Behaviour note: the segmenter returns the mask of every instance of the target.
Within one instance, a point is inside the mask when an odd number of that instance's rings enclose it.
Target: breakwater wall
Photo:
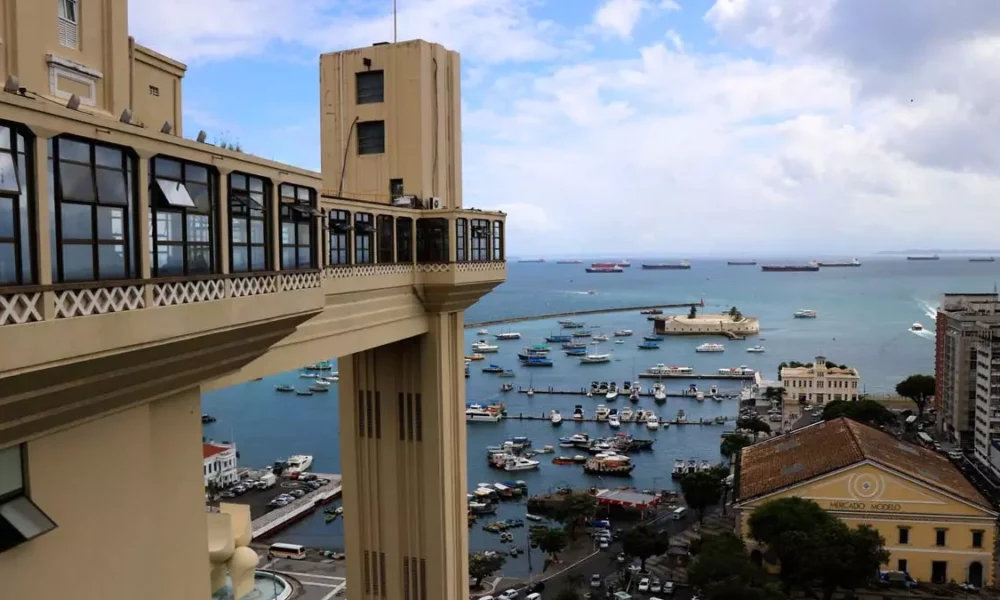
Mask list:
[[[465,323],[465,328],[478,328],[520,322],[558,318],[635,311],[658,309],[671,309],[697,307],[701,307],[702,303],[672,303],[668,304],[633,306],[585,310],[514,317],[509,318]]]

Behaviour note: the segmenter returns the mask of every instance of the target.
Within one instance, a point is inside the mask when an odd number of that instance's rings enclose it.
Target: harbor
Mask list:
[[[735,423],[736,417],[719,416],[712,419],[700,418],[696,420],[660,419],[659,422],[661,426],[668,425],[722,425],[728,423]],[[507,414],[503,417],[506,419],[533,421],[551,421],[551,411],[549,414],[543,413],[539,415],[528,413]],[[565,419],[569,421],[583,423],[607,423],[609,419],[603,419],[595,417],[585,417],[576,419]],[[620,421],[621,425],[627,423],[637,425],[645,425],[648,421]]]
[[[484,321],[469,322],[465,323],[465,329],[469,329],[531,321],[591,315],[597,315],[626,312],[672,309],[687,309],[704,305],[700,302],[693,303],[673,303],[605,308],[579,310],[530,316],[520,316]]]

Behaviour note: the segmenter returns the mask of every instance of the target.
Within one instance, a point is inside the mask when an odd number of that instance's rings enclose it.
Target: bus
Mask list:
[[[273,543],[268,550],[268,558],[283,558],[297,560],[305,559],[306,555],[305,547],[297,544],[279,543]]]

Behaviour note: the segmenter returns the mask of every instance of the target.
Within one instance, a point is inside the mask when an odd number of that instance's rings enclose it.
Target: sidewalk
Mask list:
[[[702,536],[726,532],[732,532],[734,527],[734,517],[731,511],[727,515],[723,516],[718,508],[714,508],[705,516],[704,524],[700,525],[696,522],[690,527],[670,538],[671,548],[679,546],[688,547],[693,540],[701,538]],[[646,563],[646,567],[652,576],[665,581],[672,581],[676,583],[686,583],[686,566],[680,566],[672,567],[670,553],[650,558]]]

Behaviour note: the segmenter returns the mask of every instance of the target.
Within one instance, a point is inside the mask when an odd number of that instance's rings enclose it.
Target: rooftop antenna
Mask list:
[[[397,0],[393,0],[393,41],[394,45],[398,41],[397,34],[398,29],[397,28]]]

